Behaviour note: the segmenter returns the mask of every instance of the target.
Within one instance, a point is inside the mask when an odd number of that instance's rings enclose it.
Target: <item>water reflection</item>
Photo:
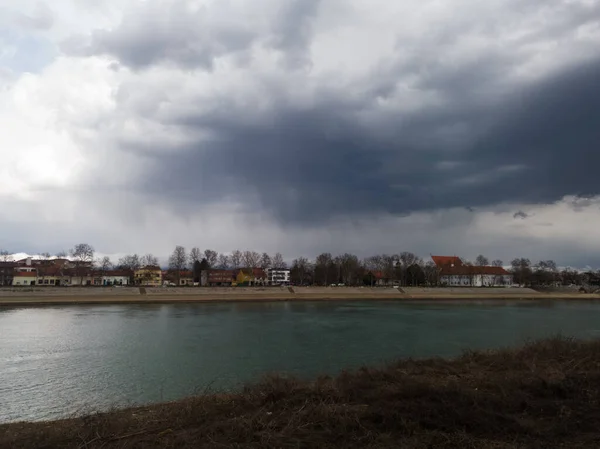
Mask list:
[[[301,377],[313,377],[322,373],[334,374],[345,368],[377,364],[399,357],[456,356],[465,348],[488,348],[520,343],[528,339],[559,334],[592,337],[600,336],[600,323],[596,319],[600,306],[598,302],[561,302],[535,301],[461,304],[442,302],[354,302],[313,302],[154,304],[100,306],[14,307],[0,309],[0,421],[58,418],[83,410],[99,410],[116,405],[122,406],[174,399],[207,389],[218,390],[237,387],[268,372],[288,372]]]

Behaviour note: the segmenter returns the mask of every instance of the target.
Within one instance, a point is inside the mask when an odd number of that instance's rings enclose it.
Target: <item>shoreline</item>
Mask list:
[[[104,449],[157,447],[206,448],[227,447],[276,448],[289,446],[290,441],[301,443],[303,447],[435,447],[458,448],[466,447],[515,449],[525,447],[565,447],[596,448],[600,439],[600,417],[596,412],[600,394],[600,367],[597,362],[600,352],[600,340],[583,341],[561,338],[551,338],[512,348],[489,351],[468,351],[456,358],[402,359],[379,368],[365,367],[333,376],[321,376],[312,381],[302,381],[289,376],[269,375],[240,391],[212,393],[171,402],[138,406],[55,421],[0,423],[0,447],[30,449],[50,447]]]
[[[78,305],[157,304],[188,304],[211,303],[215,304],[238,303],[271,303],[334,302],[370,301],[377,302],[394,302],[411,304],[424,303],[451,303],[464,304],[480,302],[493,302],[504,303],[508,302],[551,301],[595,301],[600,300],[600,295],[541,295],[526,296],[508,295],[485,295],[411,296],[371,295],[359,296],[337,295],[324,296],[324,295],[285,297],[272,296],[268,297],[246,297],[221,295],[217,297],[193,296],[154,295],[149,297],[116,296],[100,297],[53,297],[49,298],[31,297],[24,297],[0,298],[0,307],[15,306]]]
[[[569,291],[541,292],[526,288],[489,289],[485,288],[415,288],[411,287],[399,288],[311,287],[278,288],[145,288],[124,287],[126,288],[41,288],[32,290],[0,289],[0,306],[28,305],[33,306],[57,305],[150,304],[233,303],[272,302],[384,301],[392,301],[408,303],[431,302],[459,303],[484,302],[574,300],[588,301],[600,300],[600,294],[584,293]]]
[[[95,293],[55,294],[20,292],[16,294],[0,295],[0,306],[28,305],[33,306],[56,305],[96,305],[119,304],[168,304],[225,303],[304,302],[370,301],[390,301],[406,303],[440,302],[451,303],[489,302],[494,301],[502,302],[513,301],[517,302],[536,301],[589,301],[600,300],[600,295],[591,293],[553,293],[527,292],[487,293],[483,290],[477,293],[456,293],[424,292],[417,294],[410,294],[397,291],[367,292],[359,292],[355,291],[296,293],[260,291],[203,293],[199,292],[164,292],[145,294],[121,294],[117,292]]]

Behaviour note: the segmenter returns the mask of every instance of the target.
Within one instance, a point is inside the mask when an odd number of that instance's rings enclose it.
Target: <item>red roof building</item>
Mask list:
[[[512,274],[502,267],[496,266],[477,266],[464,264],[460,258],[455,256],[431,256],[439,271],[440,283],[450,286],[462,286],[466,287],[477,286],[508,286],[512,285]]]

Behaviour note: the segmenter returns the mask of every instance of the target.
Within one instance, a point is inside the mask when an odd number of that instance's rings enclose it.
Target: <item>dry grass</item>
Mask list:
[[[399,448],[600,448],[600,342],[582,342],[556,338],[531,344],[519,349],[486,353],[474,352],[453,360],[430,359],[421,361],[404,360],[382,369],[365,368],[333,378],[323,377],[309,383],[282,377],[269,377],[237,394],[209,395],[177,402],[48,423],[19,423],[0,426],[0,448],[282,448]]]

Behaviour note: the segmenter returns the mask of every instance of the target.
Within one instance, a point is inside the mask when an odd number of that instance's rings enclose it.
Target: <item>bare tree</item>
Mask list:
[[[278,252],[273,256],[272,261],[272,268],[281,270],[287,268],[287,264],[285,262],[281,253]]]
[[[261,258],[260,254],[254,251],[244,251],[242,258],[242,261],[246,269],[247,268],[255,268],[259,265]]]
[[[113,266],[113,265],[109,256],[104,256],[104,257],[100,259],[97,261],[97,265],[103,273],[104,272],[109,271]]]
[[[218,253],[215,251],[210,249],[206,249],[204,252],[204,257],[211,268],[215,266],[216,266],[218,259]]]
[[[73,260],[77,274],[81,279],[81,285],[83,285],[83,280],[84,274],[91,266],[93,264],[95,251],[93,247],[86,243],[81,243],[74,246],[70,251],[70,255]]]
[[[113,265],[109,257],[107,256],[102,257],[104,258],[99,259],[96,263],[99,269],[101,276],[104,277],[108,271],[112,269]]]
[[[294,260],[292,266],[290,276],[293,282],[297,284],[304,285],[308,281],[312,268],[310,263],[305,257],[301,257]]]
[[[314,280],[317,284],[326,286],[333,281],[336,275],[337,271],[332,255],[329,253],[323,253],[316,257],[314,271]]]
[[[439,284],[439,269],[433,261],[428,261],[424,268],[425,282],[430,286],[435,286]]]
[[[360,270],[361,266],[357,257],[352,254],[346,253],[336,258],[339,260],[340,270],[340,275],[342,280],[344,284],[349,285],[355,285],[359,281],[360,277]]]
[[[189,264],[192,268],[197,260],[199,262],[202,260],[203,256],[202,257],[202,252],[199,248],[195,247],[194,247],[190,250],[189,257]]]
[[[489,259],[486,257],[480,254],[481,255],[478,255],[475,261],[475,265],[478,266],[489,266]]]
[[[502,267],[503,265],[503,261],[499,259],[495,259],[497,260],[492,261],[492,266],[497,267]]]
[[[146,254],[140,258],[140,262],[141,266],[145,267],[149,266],[154,267],[159,265],[157,257],[150,253],[149,253],[147,254]]]
[[[514,278],[514,282],[522,286],[527,285],[531,283],[532,274],[531,263],[529,259],[525,258],[516,258],[511,261],[512,271]]]
[[[64,251],[60,251],[58,252],[57,252],[55,256],[58,258],[62,259],[66,258],[67,254],[68,253]]]
[[[406,285],[407,273],[408,267],[416,263],[418,263],[419,259],[414,253],[410,252],[401,252],[397,259],[399,263],[399,268],[400,268],[399,272],[401,285]]]
[[[174,272],[177,283],[175,284],[180,285],[181,271],[186,269],[187,265],[188,258],[184,246],[177,245],[169,258],[169,268]]]
[[[46,260],[46,261],[50,259],[51,258],[51,254],[48,252],[44,252],[40,254],[40,258],[41,256],[42,260]]]
[[[140,258],[136,253],[132,255],[127,255],[119,259],[118,264],[117,264],[121,269],[125,269],[133,271],[139,270],[142,264]]]
[[[272,263],[271,258],[266,252],[265,252],[261,255],[259,264],[260,268],[266,271],[267,269],[271,268]]]
[[[217,267],[221,269],[228,269],[230,264],[230,259],[228,255],[224,254],[219,254],[217,263]]]
[[[13,258],[11,254],[6,250],[0,250],[0,261],[4,262],[8,262],[12,261]]]
[[[183,270],[186,268],[188,259],[186,253],[184,246],[177,245],[169,258],[169,268],[176,270]]]
[[[535,270],[533,274],[533,280],[535,284],[542,285],[552,285],[556,283],[557,273],[558,272],[556,263],[552,260],[547,260],[543,261],[539,261],[535,266]]]
[[[233,269],[238,269],[240,266],[242,262],[242,252],[239,250],[234,250],[231,255],[230,258],[231,265]]]

